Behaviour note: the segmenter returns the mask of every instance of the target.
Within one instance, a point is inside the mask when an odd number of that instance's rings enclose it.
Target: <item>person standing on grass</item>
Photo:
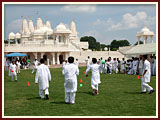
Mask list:
[[[20,69],[21,63],[20,65],[19,59],[16,64],[17,64],[17,74],[20,73]]]
[[[124,58],[122,58],[121,65],[121,69],[124,74],[125,72],[125,65],[126,63]]]
[[[143,73],[143,63],[142,56],[140,56],[138,65],[139,71],[139,75],[142,75]]]
[[[94,64],[90,65],[89,69],[88,67],[85,73],[86,77],[88,77],[88,73],[91,69],[92,73],[91,82],[91,86],[93,90],[92,95],[99,94],[98,89],[98,84],[102,83],[101,82],[100,79],[100,71],[103,67],[102,66],[97,64],[97,59],[96,58],[92,58],[92,63]]]
[[[48,91],[49,87],[49,83],[51,80],[51,76],[50,71],[48,67],[49,66],[44,65],[44,59],[40,59],[40,63],[41,63],[37,68],[36,76],[35,79],[35,83],[38,84],[39,82],[39,94],[42,99],[44,98],[44,92],[47,100],[49,99],[49,89]]]
[[[74,62],[74,57],[69,57],[68,60],[69,64],[65,65],[64,70],[63,69],[62,73],[65,77],[65,81],[64,85],[65,91],[65,104],[70,104],[68,103],[72,104],[75,104],[75,99],[77,88],[77,75],[79,75],[79,70],[77,65],[73,64]]]
[[[32,75],[34,72],[36,68],[37,70],[37,66],[39,62],[38,63],[37,59],[35,59],[34,64],[33,70],[32,71]]]
[[[149,82],[150,82],[151,73],[150,68],[150,66],[151,68],[150,63],[147,59],[147,55],[143,55],[142,60],[143,58],[144,64],[143,73],[141,77],[141,84],[142,92],[140,93],[146,93],[146,90],[150,91],[149,92],[149,94],[152,94],[154,91],[152,87],[147,84]]]
[[[17,81],[16,66],[16,65],[14,61],[12,61],[12,66],[11,64],[10,68],[12,79],[13,82],[14,80],[14,76],[16,81]]]
[[[13,65],[12,62],[13,61],[10,61],[9,66],[9,72],[8,76],[11,76],[11,66]]]

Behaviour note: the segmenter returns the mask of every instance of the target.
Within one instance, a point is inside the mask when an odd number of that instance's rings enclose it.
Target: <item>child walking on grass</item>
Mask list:
[[[101,66],[97,64],[97,59],[96,58],[92,58],[92,62],[93,64],[89,66],[91,67],[88,67],[85,73],[86,75],[86,77],[88,77],[88,73],[91,69],[92,73],[91,82],[91,86],[93,90],[92,96],[93,95],[94,97],[95,94],[99,94],[98,89],[98,84],[100,84],[101,83],[100,78],[100,70],[103,68]]]

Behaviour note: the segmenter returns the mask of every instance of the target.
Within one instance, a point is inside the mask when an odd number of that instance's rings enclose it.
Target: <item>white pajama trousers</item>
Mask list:
[[[17,71],[17,73],[20,73],[20,68],[18,68]]]
[[[142,78],[141,83],[142,92],[146,92],[146,90],[151,91],[149,90],[153,90],[153,88],[147,84],[148,83],[144,81],[144,78],[143,80]]]
[[[46,96],[46,94],[49,95],[49,91],[47,87],[45,90],[41,89],[39,89],[39,94],[42,99],[44,98],[44,92]]]
[[[69,103],[69,99],[70,99],[70,103],[73,104],[75,103],[75,100],[76,92],[65,92],[65,102],[68,103]]]
[[[142,75],[143,73],[143,68],[139,68],[139,75]]]
[[[98,84],[94,85],[91,85],[92,89],[94,89],[98,91]]]
[[[16,73],[11,73],[12,79],[13,82],[14,80],[14,76],[16,81],[17,80],[17,76]]]

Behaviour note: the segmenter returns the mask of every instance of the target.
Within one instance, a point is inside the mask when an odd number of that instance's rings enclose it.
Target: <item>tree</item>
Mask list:
[[[120,40],[116,41],[118,40],[113,40],[110,45],[110,49],[114,51],[118,49],[119,47],[128,46],[131,44],[126,40]]]
[[[139,44],[143,44],[143,41],[140,41]],[[138,45],[138,41],[134,44],[134,45]]]
[[[93,37],[91,36],[87,37],[89,36],[83,36],[85,37],[81,37],[80,41],[83,42],[88,42],[89,44],[89,49],[94,50],[100,50],[100,43],[95,41],[97,40]]]

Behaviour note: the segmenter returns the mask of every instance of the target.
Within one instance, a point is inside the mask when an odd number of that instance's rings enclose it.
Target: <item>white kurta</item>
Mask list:
[[[51,81],[51,76],[50,71],[48,67],[49,66],[47,66],[43,64],[41,64],[41,65],[37,67],[37,70],[35,79],[35,83],[38,83],[39,81],[39,89],[43,89],[44,90],[49,88],[49,81]]]
[[[121,63],[121,69],[124,70],[125,68],[125,61],[122,60]]]
[[[92,73],[91,82],[91,86],[94,85],[99,85],[97,84],[101,83],[100,78],[100,72],[101,66],[97,64],[94,64],[90,65],[89,69],[88,67],[85,73],[87,76],[88,74],[88,73],[91,69]]]
[[[79,62],[77,61],[76,60],[75,65],[79,66]]]
[[[143,60],[140,60],[139,63],[139,75],[142,75],[143,73]]]
[[[17,75],[16,72],[16,66],[17,65],[13,64],[10,66],[11,74],[12,75]]]
[[[153,70],[153,75],[156,75],[156,59],[154,59]]]
[[[77,66],[74,64],[67,64],[66,66],[65,64],[64,71],[63,69],[62,73],[65,77],[65,83],[64,84],[65,92],[70,93],[76,92],[77,90],[77,75],[79,75],[79,71],[78,66]]]
[[[150,62],[147,60],[145,60],[144,62],[144,66],[143,73],[146,69],[147,70],[146,74],[143,76],[145,77],[143,77],[145,82],[150,82],[151,73],[150,68]]]

